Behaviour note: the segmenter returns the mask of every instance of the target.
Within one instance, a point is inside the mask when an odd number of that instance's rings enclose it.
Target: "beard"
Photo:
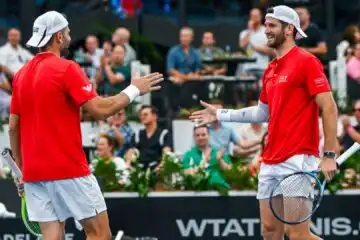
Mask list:
[[[277,49],[278,48],[285,42],[285,35],[282,31],[280,34],[273,36],[275,37],[271,40],[268,40],[267,42],[267,46],[271,48]]]
[[[60,56],[65,58],[69,56],[69,49],[68,48],[64,48],[60,50]]]

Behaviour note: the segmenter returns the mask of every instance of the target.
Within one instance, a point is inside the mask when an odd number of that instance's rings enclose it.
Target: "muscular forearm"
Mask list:
[[[350,126],[347,128],[347,132],[350,137],[356,142],[360,144],[360,133],[355,130],[352,126]]]
[[[217,118],[219,121],[230,122],[257,123],[266,122],[268,121],[268,105],[260,102],[259,101],[259,105],[255,107],[249,107],[237,110],[225,109],[221,109],[217,110]]]
[[[16,124],[12,124],[13,117],[14,118],[18,118],[18,116],[13,116],[11,113],[10,118],[9,131],[10,147],[11,149],[16,162],[19,168],[22,169],[21,146],[20,131],[20,127],[18,123]]]
[[[138,96],[140,95],[139,89],[132,85],[128,86],[128,87],[118,94],[110,97],[104,97],[98,96],[90,100],[83,104],[85,110],[89,112],[94,118],[99,119],[105,119],[113,115],[118,112],[125,107]]]
[[[330,103],[327,107],[322,109],[323,133],[324,131],[324,151],[335,151],[336,147],[336,143],[337,123],[337,110],[335,105],[331,104]]]
[[[184,74],[183,74],[180,72],[174,69],[172,69],[169,73],[169,75],[175,77],[175,78],[179,78],[183,80],[186,80],[187,78],[188,77]]]

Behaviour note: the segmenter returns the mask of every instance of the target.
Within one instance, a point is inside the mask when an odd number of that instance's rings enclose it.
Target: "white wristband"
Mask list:
[[[231,111],[233,110],[227,109],[218,109],[216,113],[217,119],[217,120],[222,121],[230,121]]]
[[[129,85],[129,86],[125,88],[125,89],[121,92],[127,95],[129,97],[130,101],[129,101],[130,103],[136,98],[140,95],[140,91],[137,87],[133,85]]]

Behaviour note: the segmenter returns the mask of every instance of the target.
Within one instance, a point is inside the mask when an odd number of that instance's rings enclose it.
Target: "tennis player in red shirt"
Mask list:
[[[130,85],[117,95],[105,98],[98,96],[91,83],[77,64],[72,61],[61,58],[66,54],[71,40],[68,22],[62,14],[54,11],[50,11],[38,17],[35,21],[33,27],[33,35],[27,43],[28,46],[39,48],[40,52],[18,72],[14,78],[10,120],[10,144],[16,161],[23,173],[24,188],[28,209],[29,219],[40,223],[43,236],[43,240],[64,239],[64,221],[71,217],[79,221],[83,226],[88,239],[110,240],[111,236],[106,205],[97,181],[91,173],[82,147],[80,123],[80,111],[81,107],[97,118],[103,119],[112,115],[125,107],[138,96],[159,88],[156,84],[163,80],[162,75],[157,73],[138,78],[133,78]]]
[[[303,50],[295,45],[295,38],[307,37],[300,27],[299,17],[294,10],[286,6],[281,5],[269,9],[265,19],[267,46],[275,49],[276,57],[268,66],[264,73],[262,80],[263,85],[258,106],[237,110],[223,109],[217,110],[212,106],[204,102],[200,102],[206,109],[192,113],[190,118],[202,120],[204,125],[217,120],[223,121],[246,122],[268,122],[268,142],[265,147],[260,171],[257,197],[260,202],[260,212],[264,240],[282,240],[285,233],[292,240],[299,240],[320,239],[310,233],[310,219],[302,224],[285,226],[275,218],[269,207],[270,193],[274,186],[282,177],[298,171],[308,171],[320,168],[328,181],[332,178],[336,171],[335,151],[337,119],[337,108],[321,64],[315,56]],[[324,156],[318,163],[319,153],[318,149],[319,143],[319,126],[318,122],[319,108],[321,109],[325,136]]]

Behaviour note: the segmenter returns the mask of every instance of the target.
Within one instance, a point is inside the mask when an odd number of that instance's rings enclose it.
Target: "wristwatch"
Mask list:
[[[336,153],[334,152],[324,152],[324,157],[328,158],[333,159],[336,157]]]

